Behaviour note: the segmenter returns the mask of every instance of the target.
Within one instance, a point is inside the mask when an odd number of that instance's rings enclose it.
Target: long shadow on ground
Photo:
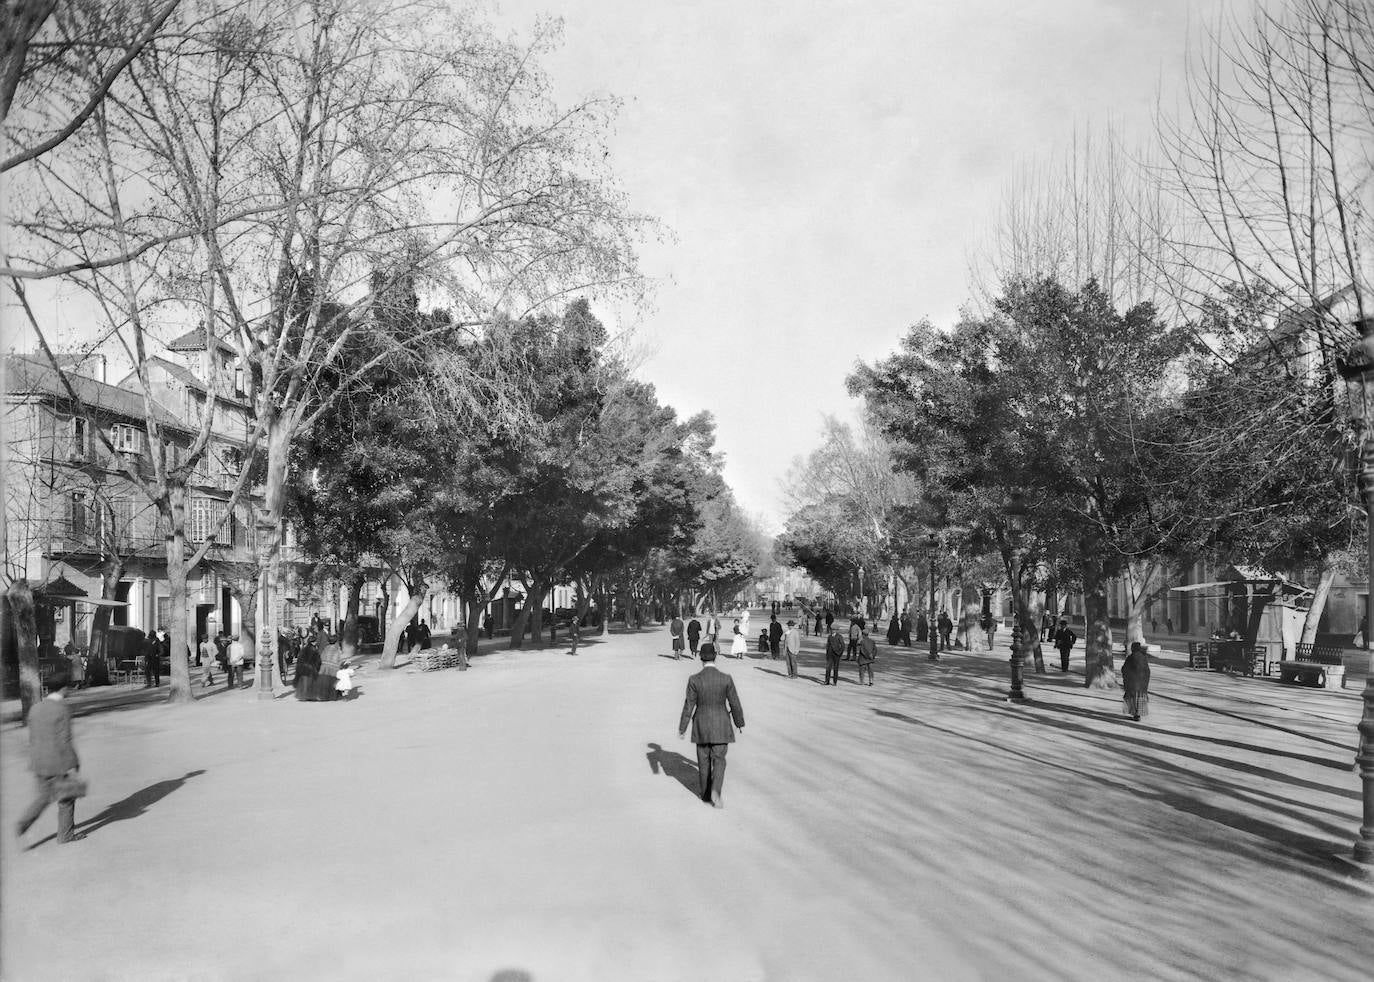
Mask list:
[[[695,762],[674,751],[665,750],[657,743],[651,742],[647,744],[649,751],[646,756],[653,774],[663,773],[677,781],[696,798],[700,799],[699,771]]]
[[[186,773],[182,778],[160,781],[139,790],[123,799],[108,806],[101,812],[77,826],[78,830],[89,834],[115,822],[140,817],[152,806],[184,785],[189,779],[207,773],[203,768]]]

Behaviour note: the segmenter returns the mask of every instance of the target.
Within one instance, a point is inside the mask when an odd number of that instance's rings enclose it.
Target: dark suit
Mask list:
[[[826,657],[825,684],[830,684],[833,678],[834,684],[838,685],[839,671],[839,663],[846,650],[846,641],[840,633],[832,628],[827,640],[825,653]]]
[[[692,741],[697,747],[700,791],[703,799],[718,804],[723,787],[728,746],[735,738],[732,722],[742,730],[746,723],[732,677],[709,664],[689,678],[679,725],[679,733],[684,735],[690,721],[692,728]]]
[[[20,834],[27,830],[53,800],[56,781],[70,771],[79,769],[79,761],[72,742],[70,711],[62,698],[45,698],[32,706],[27,717],[30,745],[30,765],[38,784],[37,796],[19,819],[18,828]],[[74,823],[74,800],[58,801],[58,840],[65,842],[72,838]]]

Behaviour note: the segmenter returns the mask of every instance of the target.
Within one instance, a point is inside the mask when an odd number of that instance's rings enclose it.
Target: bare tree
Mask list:
[[[1159,125],[1167,183],[1185,215],[1163,256],[1177,295],[1200,301],[1222,295],[1231,284],[1251,284],[1315,318],[1314,327],[1326,346],[1344,344],[1353,336],[1348,321],[1369,316],[1374,246],[1374,186],[1370,180],[1374,140],[1374,13],[1366,0],[1288,0],[1274,7],[1257,9],[1250,21],[1222,21],[1206,38],[1193,57],[1185,105],[1177,117],[1161,114]],[[1333,304],[1329,300],[1340,291],[1348,291],[1348,303]]]
[[[229,345],[243,371],[255,418],[248,449],[261,437],[266,463],[257,522],[264,620],[275,634],[285,485],[291,440],[327,408],[328,398],[373,366],[347,360],[352,338],[380,327],[372,309],[376,272],[445,298],[461,324],[477,332],[503,309],[521,314],[572,290],[637,290],[632,244],[642,220],[626,212],[597,145],[614,103],[597,99],[566,108],[552,105],[537,59],[556,41],[556,31],[544,25],[528,48],[498,39],[484,25],[437,2],[382,4],[358,0],[300,0],[292,4],[182,0],[162,35],[146,45],[80,132],[56,151],[28,163],[27,268],[66,273],[98,299],[147,390],[146,364],[158,340],[147,315],[155,307],[203,331],[206,348]],[[151,489],[169,510],[174,538],[185,506],[173,488]],[[425,338],[408,335],[392,345],[414,350]],[[191,448],[203,454],[209,430]]]

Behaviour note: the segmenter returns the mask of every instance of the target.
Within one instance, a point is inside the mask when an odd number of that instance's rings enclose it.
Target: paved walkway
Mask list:
[[[819,639],[808,638],[800,681],[759,655],[720,663],[736,677],[749,724],[730,754],[724,812],[695,800],[695,754],[675,733],[685,679],[698,665],[669,659],[665,628],[587,643],[577,659],[561,648],[488,652],[470,672],[362,672],[363,698],[346,704],[261,703],[247,690],[176,708],[159,703],[81,717],[76,734],[92,793],[77,806],[87,840],[55,845],[51,812],[20,842],[2,837],[4,979],[185,979],[726,980],[1103,979],[1367,980],[1374,957],[1374,895],[1332,857],[1347,853],[1359,823],[1360,793],[1353,757],[1360,704],[1355,692],[1302,690],[1269,681],[1157,667],[1151,715],[1138,724],[1122,718],[1117,696],[1082,689],[1080,675],[1029,675],[1030,706],[1006,705],[1006,651],[955,653],[930,664],[922,652],[881,647],[875,687],[857,686],[848,661],[840,688],[820,687]],[[22,729],[0,729],[0,815],[10,830],[28,792]]]

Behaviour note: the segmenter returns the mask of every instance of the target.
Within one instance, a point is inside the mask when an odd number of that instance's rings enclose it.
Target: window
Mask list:
[[[221,454],[222,471],[228,477],[236,479],[242,467],[242,452],[240,448],[232,446],[222,447]]]
[[[86,535],[88,528],[88,508],[85,492],[71,492],[69,508],[69,525],[71,533],[74,537]]]
[[[110,442],[117,451],[137,453],[142,449],[141,431],[135,426],[128,424],[114,424],[111,428]]]
[[[241,399],[246,397],[245,373],[243,367],[236,367],[234,370],[234,395]]]
[[[192,499],[188,536],[191,542],[205,542],[210,535],[215,534],[218,541],[225,541],[224,531],[220,529],[220,524],[226,512],[226,502],[220,500],[196,497]]]
[[[72,419],[70,454],[73,458],[85,459],[87,452],[87,443],[86,422],[85,418],[77,416]]]

